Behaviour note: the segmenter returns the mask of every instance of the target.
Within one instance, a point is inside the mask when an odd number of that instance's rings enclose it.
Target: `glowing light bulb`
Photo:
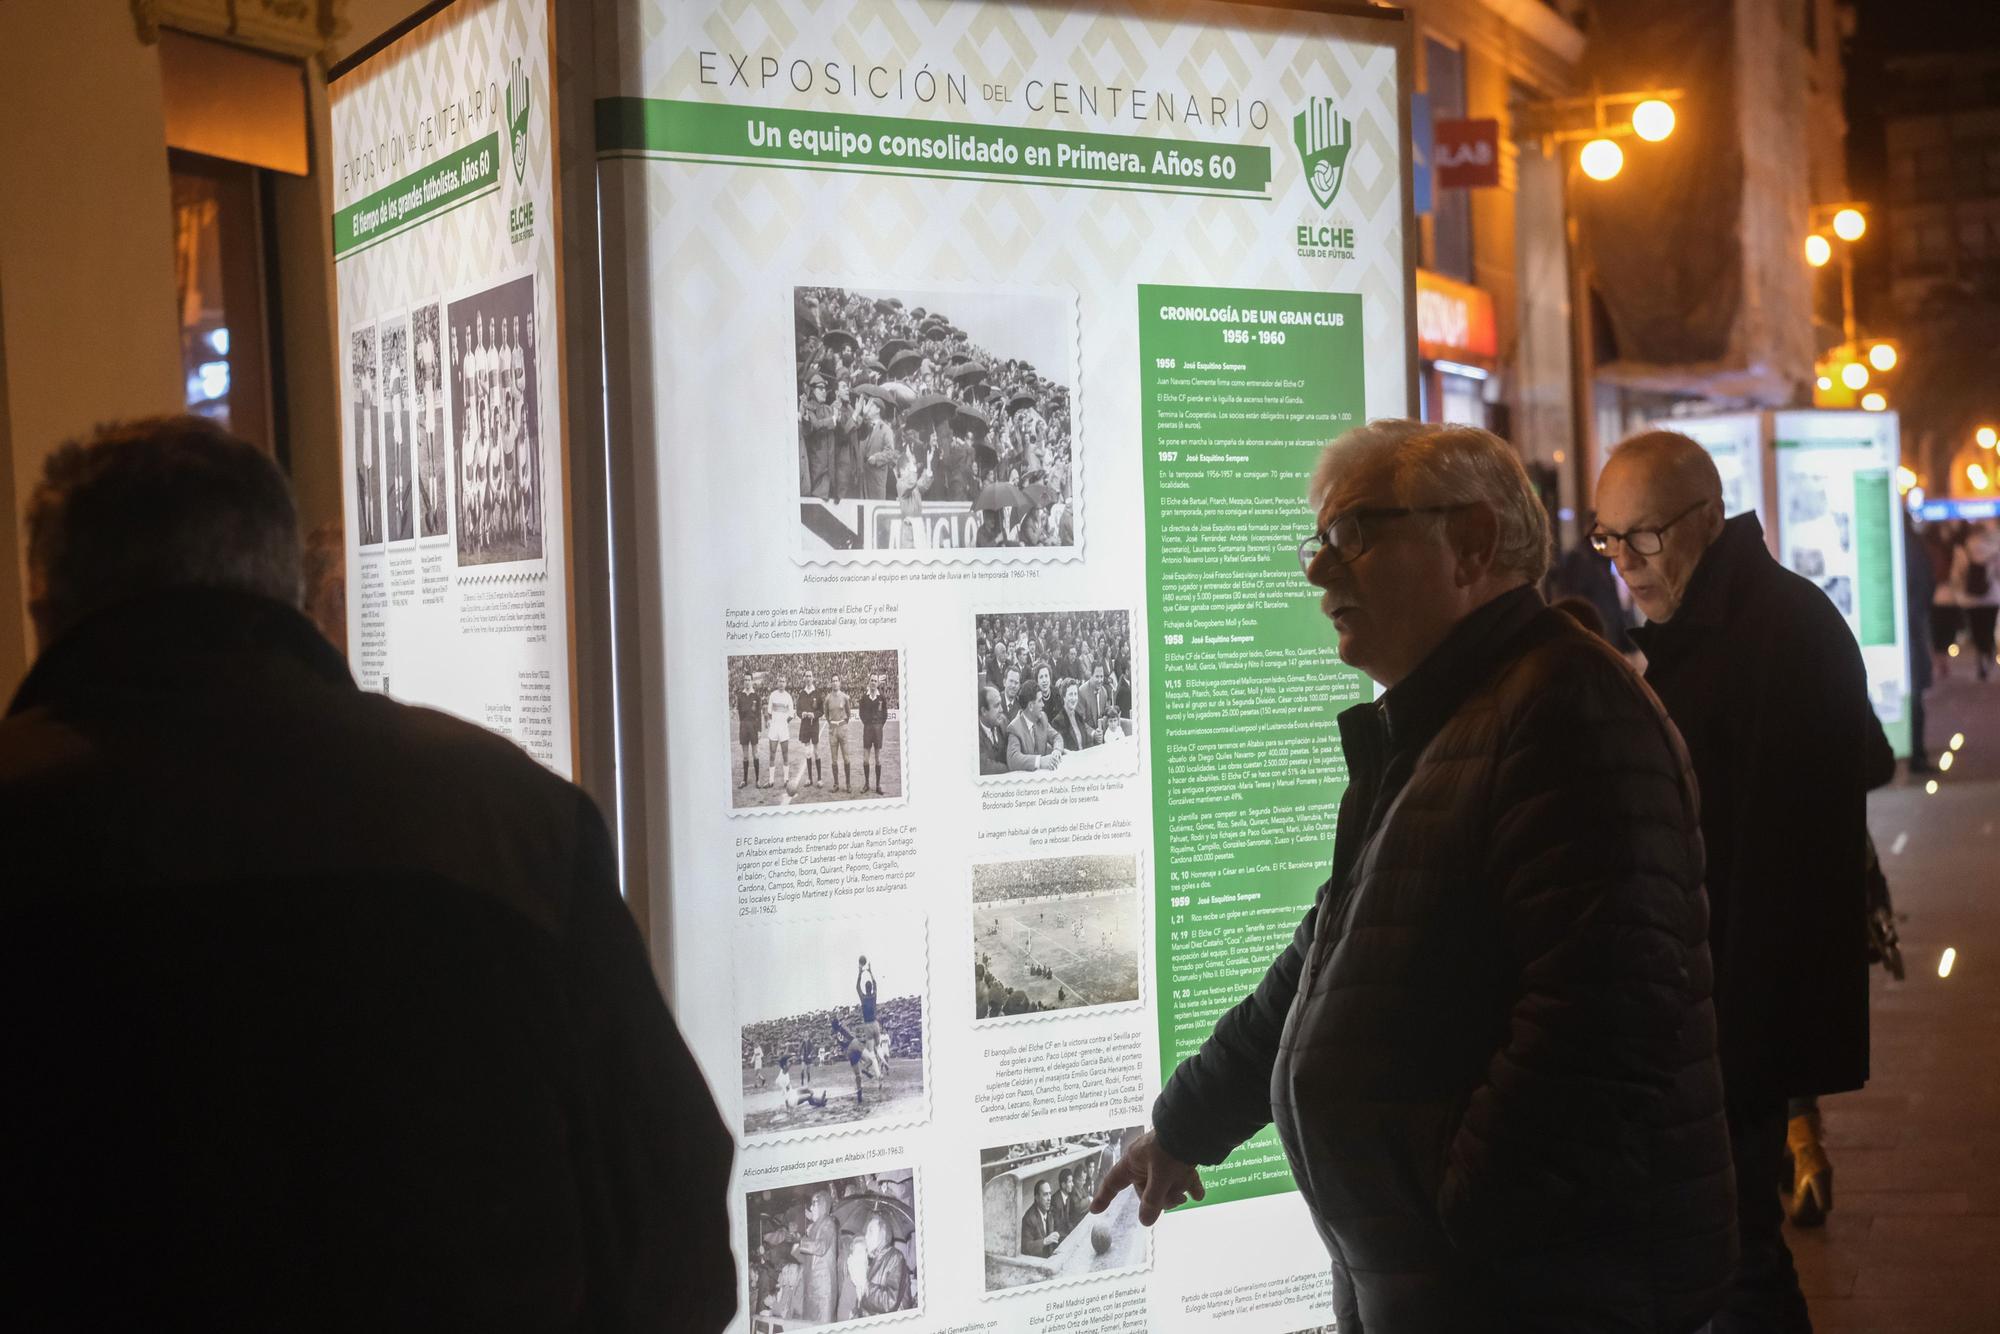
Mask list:
[[[1886,343],[1878,343],[1868,349],[1868,360],[1875,370],[1885,372],[1893,370],[1899,360],[1897,350],[1893,345]]]
[[[1866,387],[1870,378],[1868,368],[1860,362],[1849,362],[1842,366],[1840,376],[1842,383],[1850,390],[1858,391]]]
[[[1937,766],[1941,772],[1947,771],[1951,768],[1954,761],[1954,754],[1950,751],[1946,751],[1940,755]]]
[[[1633,132],[1640,138],[1649,142],[1659,142],[1670,136],[1676,125],[1676,114],[1670,104],[1660,99],[1648,99],[1635,106],[1632,116]]]
[[[1833,381],[1831,377],[1822,375],[1817,377],[1816,384],[1817,389],[1821,392],[1828,392],[1832,390],[1833,386]]]
[[[1586,175],[1596,181],[1607,181],[1617,176],[1622,169],[1624,162],[1623,150],[1613,141],[1608,139],[1594,139],[1585,144],[1579,155],[1579,165]]]
[[[1867,224],[1865,217],[1859,210],[1849,207],[1838,211],[1833,218],[1832,225],[1834,232],[1840,239],[1851,243],[1859,240],[1865,233]]]
[[[1908,466],[1899,466],[1896,473],[1899,490],[1906,495],[1917,485],[1917,476]]]
[[[1989,425],[1979,427],[1975,433],[1975,441],[1980,448],[1993,449],[2000,441],[2000,431]]]
[[[1885,396],[1879,392],[1870,391],[1861,398],[1861,405],[1864,410],[1872,412],[1880,412],[1886,410],[1887,404]]]
[[[1938,783],[1936,779],[1931,779],[1926,782],[1925,789],[1927,795],[1935,795],[1938,790]]]
[[[1823,267],[1829,262],[1832,256],[1831,244],[1824,235],[1816,232],[1808,235],[1805,242],[1805,256],[1809,264],[1814,267]]]
[[[1962,748],[1965,740],[1963,732],[1955,732],[1952,737],[1949,743],[1949,749],[1955,752]]]
[[[1942,979],[1949,977],[1954,967],[1956,956],[1955,948],[1947,947],[1942,953],[1938,967],[1938,976]]]

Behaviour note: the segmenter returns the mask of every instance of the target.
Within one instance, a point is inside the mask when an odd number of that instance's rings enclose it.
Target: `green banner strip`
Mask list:
[[[1895,611],[1898,592],[1895,576],[1892,526],[1896,509],[1887,469],[1872,469],[1855,473],[1853,481],[1855,506],[1854,536],[1860,587],[1855,591],[1860,624],[1860,643],[1865,647],[1896,644]]]
[[[1272,178],[1268,147],[960,123],[684,101],[618,97],[600,99],[595,107],[599,156],[640,156],[761,163],[797,168],[1044,182],[1119,189],[1264,198]]]
[[[333,214],[334,252],[338,260],[499,187],[501,161],[500,136],[497,131]]]

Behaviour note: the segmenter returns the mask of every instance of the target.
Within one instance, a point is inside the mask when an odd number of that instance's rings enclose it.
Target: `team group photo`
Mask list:
[[[902,658],[897,650],[878,649],[732,655],[728,659],[729,791],[732,810],[796,805],[819,805],[904,798],[906,711],[902,702]]]
[[[921,1119],[925,1109],[925,918],[906,912],[857,917],[768,921],[738,928],[733,982],[741,1037],[742,1130],[746,1139],[828,1129],[851,1124],[900,1124]]]
[[[1147,1231],[1139,1222],[1137,1193],[1122,1191],[1102,1215],[1088,1211],[1099,1185],[1143,1128],[1129,1125],[988,1147],[980,1151],[985,1288],[992,1292],[1060,1280],[1126,1271],[1145,1266],[1149,1259]]]
[[[1056,1011],[1135,1002],[1139,999],[1140,904],[1138,863],[1135,853],[1072,855],[973,865],[973,996],[975,1020],[991,1020]]]
[[[798,494],[802,553],[819,557],[878,550],[977,553],[1007,548],[1075,549],[1081,544],[1080,469],[1073,398],[1076,314],[1074,293],[994,290],[950,292],[802,285],[793,289]]]
[[[825,1327],[921,1309],[916,1179],[912,1168],[898,1167],[750,1192],[745,1196],[749,1329],[756,1334]]]
[[[977,708],[977,772],[982,776],[1129,772],[1136,768],[1138,725],[1133,706],[1131,613],[1125,610],[991,612],[974,617],[973,659]]]
[[[525,275],[450,303],[448,315],[455,481],[457,489],[457,558],[460,566],[539,559],[543,555],[544,509],[536,297],[533,275]]]

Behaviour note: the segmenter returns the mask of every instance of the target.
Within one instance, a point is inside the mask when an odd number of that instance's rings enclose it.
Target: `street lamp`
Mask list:
[[[1817,269],[1831,261],[1833,247],[1824,232],[1827,228],[1844,243],[1839,250],[1842,276],[1843,339],[1850,349],[1856,342],[1854,314],[1852,246],[1866,234],[1867,224],[1863,206],[1852,202],[1815,206],[1809,213],[1809,234],[1804,245],[1807,262]]]
[[[1596,138],[1586,142],[1579,154],[1579,166],[1585,175],[1596,181],[1607,181],[1617,176],[1622,169],[1624,161],[1623,151],[1615,141],[1607,138]]]
[[[1648,142],[1661,142],[1671,135],[1677,123],[1676,115],[1670,103],[1659,98],[1650,98],[1641,102],[1634,108],[1631,120],[1633,131],[1639,138]]]
[[[1649,90],[1527,102],[1516,107],[1515,132],[1522,139],[1542,139],[1545,153],[1552,154],[1558,144],[1581,142],[1577,165],[1592,181],[1609,181],[1622,172],[1625,151],[1616,140],[1632,136],[1655,144],[1673,135],[1678,121],[1672,103],[1683,96],[1682,89]],[[1620,120],[1619,110],[1631,108]]]

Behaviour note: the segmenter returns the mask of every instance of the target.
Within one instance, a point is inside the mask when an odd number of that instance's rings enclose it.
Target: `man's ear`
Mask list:
[[[1498,517],[1492,506],[1483,502],[1473,502],[1452,512],[1447,520],[1447,535],[1456,559],[1456,575],[1459,586],[1464,587],[1478,582],[1491,572],[1497,555],[1498,541]]]

